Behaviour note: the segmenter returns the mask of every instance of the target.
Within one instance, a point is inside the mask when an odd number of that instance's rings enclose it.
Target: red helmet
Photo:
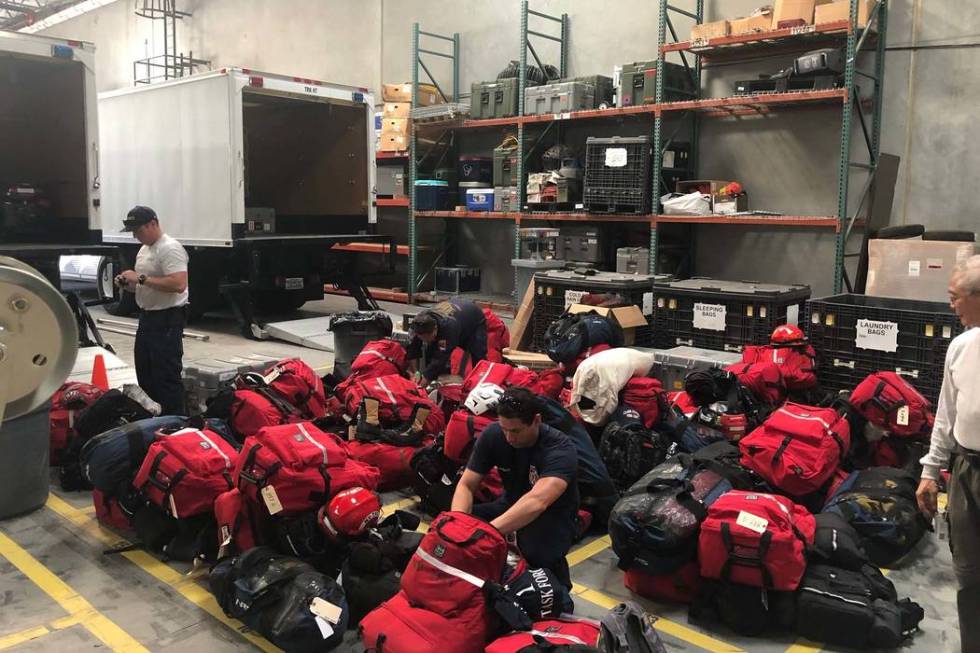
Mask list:
[[[798,326],[790,324],[785,324],[777,327],[772,333],[770,340],[771,344],[776,345],[781,345],[796,344],[806,342],[806,336]]]
[[[318,523],[321,529],[331,538],[359,536],[379,523],[381,515],[381,501],[377,493],[362,487],[354,487],[339,492],[325,505],[318,511]]]

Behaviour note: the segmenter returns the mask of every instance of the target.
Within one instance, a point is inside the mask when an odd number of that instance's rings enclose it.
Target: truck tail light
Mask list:
[[[264,78],[259,76],[249,76],[249,85],[257,87],[264,87]]]

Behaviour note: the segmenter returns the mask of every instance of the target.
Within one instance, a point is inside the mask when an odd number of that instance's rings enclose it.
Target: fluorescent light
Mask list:
[[[17,30],[22,33],[36,33],[104,6],[111,4],[118,0],[83,0],[83,1],[49,16],[33,24]]]

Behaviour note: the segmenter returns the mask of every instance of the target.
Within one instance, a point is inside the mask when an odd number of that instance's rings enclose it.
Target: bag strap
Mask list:
[[[772,532],[768,530],[762,533],[756,548],[758,554],[754,556],[741,555],[736,553],[729,522],[721,522],[721,536],[727,551],[727,558],[722,567],[721,576],[723,580],[731,582],[731,567],[738,566],[753,567],[759,569],[763,582],[763,589],[770,589],[774,587],[772,576],[768,567],[764,562],[771,543]]]
[[[455,539],[447,535],[443,528],[448,522],[456,520],[452,515],[446,515],[434,525],[435,530],[441,537],[447,541],[460,546],[466,546],[476,542],[483,537],[490,535],[487,531],[481,528],[476,528],[470,536],[462,540]]]
[[[896,602],[901,615],[901,625],[903,637],[908,637],[919,630],[919,624],[924,617],[924,610],[920,605],[909,598],[905,598]]]
[[[483,579],[448,564],[436,558],[428,553],[420,546],[415,553],[421,560],[441,571],[449,575],[462,580],[482,590],[488,582]]]

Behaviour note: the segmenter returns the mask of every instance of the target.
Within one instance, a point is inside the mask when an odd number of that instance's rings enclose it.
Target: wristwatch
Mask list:
[[[138,285],[145,285],[147,279],[147,275],[145,274],[140,274],[138,278]]]

